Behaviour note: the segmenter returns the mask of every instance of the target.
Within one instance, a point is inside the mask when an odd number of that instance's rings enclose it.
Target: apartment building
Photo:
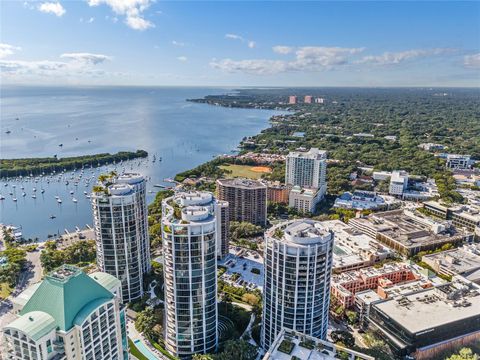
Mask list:
[[[228,202],[229,206],[229,213],[230,221],[247,222],[265,227],[267,218],[267,186],[259,181],[246,179],[237,178],[233,179],[220,179],[216,181],[217,189],[217,199]]]

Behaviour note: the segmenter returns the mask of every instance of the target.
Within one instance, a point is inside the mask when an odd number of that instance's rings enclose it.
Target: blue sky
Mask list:
[[[202,2],[147,0],[47,0],[43,1],[1,1],[0,69],[3,82],[11,84],[158,85],[266,86],[480,86],[480,2],[377,2],[238,2],[226,1]]]

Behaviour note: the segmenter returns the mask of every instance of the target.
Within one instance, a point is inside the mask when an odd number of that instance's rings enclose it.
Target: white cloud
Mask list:
[[[93,23],[95,19],[92,17],[91,16],[87,22],[89,23]]]
[[[63,15],[67,12],[59,2],[44,2],[38,6],[38,10],[45,13],[50,13],[55,15],[58,17],[64,16]]]
[[[111,60],[111,57],[106,55],[99,54],[85,53],[65,53],[60,56],[60,57],[66,59],[73,60],[71,61],[79,62],[92,65],[96,65],[102,63],[106,61]]]
[[[11,60],[0,60],[0,69],[3,75],[12,79],[39,78],[49,77],[53,79],[68,77],[69,78],[78,78],[86,76],[90,77],[94,76],[97,77],[106,73],[103,70],[95,68],[95,66],[111,59],[109,56],[99,54],[83,53],[66,53],[59,56],[66,61],[41,60],[37,61]]]
[[[142,31],[156,26],[153,23],[145,19],[143,14],[146,9],[152,4],[153,0],[88,0],[89,6],[97,6],[104,4],[110,7],[115,14],[125,16],[125,21],[126,25],[133,29]]]
[[[183,42],[179,42],[175,40],[172,40],[172,45],[179,47],[184,47],[186,44]]]
[[[265,75],[269,75],[286,71],[287,63],[283,61],[269,60],[263,59],[243,60],[237,61],[230,59],[226,59],[218,60],[214,59],[210,62],[210,66],[221,71],[233,73],[234,72],[242,72],[250,74]]]
[[[255,41],[246,39],[240,35],[231,33],[224,34],[226,39],[235,40],[239,41],[243,43],[246,43],[249,48],[252,49],[256,47],[256,43]]]
[[[274,52],[280,54],[285,55],[290,53],[294,51],[294,49],[293,47],[277,45],[272,48]]]
[[[239,40],[243,42],[244,40],[245,39],[241,36],[236,34],[227,33],[226,35],[225,33],[225,37],[226,39]]]
[[[314,47],[311,46],[307,47],[301,47],[296,50],[296,60],[295,62],[297,66],[306,68],[319,66],[322,67],[330,67],[336,65],[343,65],[347,63],[349,55],[354,55],[363,52],[366,48],[352,48],[330,47]]]
[[[468,55],[464,56],[464,66],[468,68],[472,68],[476,69],[480,68],[480,53],[478,53],[476,54]]]
[[[22,50],[20,49],[22,48],[18,47],[4,43],[0,43],[0,59],[1,59],[14,54],[17,51]]]
[[[338,66],[347,65],[350,61],[350,57],[354,56],[364,51],[364,48],[317,47],[301,47],[297,48],[289,48],[288,52],[296,51],[294,59],[288,61],[284,60],[255,59],[241,60],[237,61],[232,59],[214,60],[210,63],[211,67],[227,72],[243,72],[253,74],[272,74],[284,72],[305,71],[317,71],[328,70]],[[287,49],[279,49],[285,53]]]
[[[423,58],[433,56],[449,54],[453,53],[457,50],[448,48],[434,48],[432,49],[413,49],[400,52],[384,52],[383,54],[374,56],[370,55],[369,56],[365,56],[356,63],[364,64],[389,65],[399,64],[403,62],[417,58]]]
[[[189,59],[185,56],[181,56],[177,57],[177,61],[178,60],[182,62],[185,62]]]

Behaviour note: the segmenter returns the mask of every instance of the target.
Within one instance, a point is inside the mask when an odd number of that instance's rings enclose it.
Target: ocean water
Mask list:
[[[100,88],[58,87],[1,87],[0,129],[0,158],[16,158],[50,156],[60,157],[143,149],[149,152],[149,158],[111,166],[107,169],[85,170],[80,178],[80,172],[65,174],[61,179],[57,176],[49,180],[42,178],[37,181],[13,180],[1,180],[0,194],[6,198],[0,201],[0,223],[21,226],[24,237],[44,240],[48,236],[92,224],[92,214],[89,201],[84,192],[90,193],[94,178],[101,172],[114,168],[118,171],[139,171],[149,178],[148,197],[150,202],[158,189],[154,185],[175,174],[198,165],[217,155],[234,151],[243,137],[256,134],[268,125],[268,119],[273,115],[281,113],[276,111],[226,108],[188,102],[185,99],[228,92],[232,89],[145,87],[104,87]],[[62,200],[61,204],[57,202],[56,196]],[[153,154],[158,160],[153,163]]]

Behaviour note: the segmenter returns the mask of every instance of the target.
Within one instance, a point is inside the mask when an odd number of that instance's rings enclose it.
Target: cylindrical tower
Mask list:
[[[122,299],[124,303],[136,300],[143,296],[143,275],[150,270],[150,256],[145,188],[145,180],[140,174],[125,174],[119,177],[114,175],[102,180],[94,189],[91,198],[93,210],[97,249],[97,264],[101,270],[118,278],[122,284]]]
[[[325,339],[327,334],[330,288],[330,281],[332,261],[333,233],[327,230],[320,222],[306,219],[285,222],[271,228],[265,235],[265,247],[264,260],[265,274],[263,308],[263,322],[261,342],[264,349],[268,349],[282,328],[292,329],[318,338]]]
[[[164,261],[166,325],[165,345],[168,351],[180,358],[189,358],[196,353],[207,353],[212,352],[216,349],[218,340],[217,327],[217,294],[216,271],[217,263],[216,248],[217,222],[215,214],[217,204],[212,194],[207,192],[180,193],[164,200],[162,204],[162,230]]]

